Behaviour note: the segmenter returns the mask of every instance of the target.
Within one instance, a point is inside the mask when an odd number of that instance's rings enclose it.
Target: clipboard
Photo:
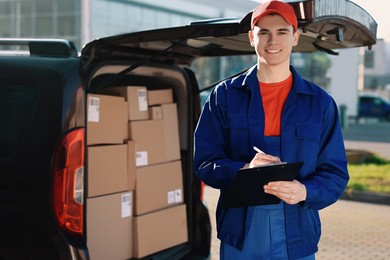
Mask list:
[[[299,171],[303,164],[303,162],[295,162],[293,163],[283,163],[267,165],[252,168],[242,169],[239,170],[232,183],[224,195],[224,198],[221,203],[221,208],[228,208],[252,206],[260,205],[277,204],[282,200],[273,195],[264,193],[263,186],[269,182],[274,181],[292,181],[299,175]]]

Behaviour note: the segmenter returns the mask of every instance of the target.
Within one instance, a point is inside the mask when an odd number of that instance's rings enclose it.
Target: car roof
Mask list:
[[[59,57],[63,58],[78,57],[77,49],[73,43],[69,41],[64,39],[26,38],[0,38],[0,47],[8,47],[0,52],[0,55],[5,56],[30,56],[53,57]]]
[[[385,97],[379,93],[363,92],[358,94],[359,98],[375,98],[383,100],[387,102],[390,102],[390,100],[386,97]]]
[[[189,65],[196,57],[209,57],[254,54],[254,49],[250,46],[247,33],[250,29],[251,11],[243,19],[216,19],[194,22],[185,26],[158,29],[112,36],[94,40],[83,48],[81,55],[83,61],[90,61],[96,59],[114,58],[135,59],[147,59],[151,61],[167,63]],[[330,1],[316,0],[288,2],[294,9],[298,19],[299,28],[301,32],[299,43],[292,51],[297,52],[314,52],[319,50],[332,54],[338,53],[334,50],[366,46],[370,48],[376,43],[377,24],[370,14],[359,6],[347,0]]]

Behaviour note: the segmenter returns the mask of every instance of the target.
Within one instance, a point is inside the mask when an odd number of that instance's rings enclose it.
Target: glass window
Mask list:
[[[141,12],[141,8],[137,6],[127,6],[126,9],[126,21],[128,28],[129,32],[138,31],[139,29],[139,24],[140,24],[142,19]]]
[[[75,23],[75,19],[74,15],[63,15],[58,17],[58,30],[57,30],[59,35],[62,36],[75,35],[76,33],[75,29],[76,27]]]
[[[10,15],[12,12],[12,4],[14,4],[13,2],[9,1],[0,1],[0,14],[1,16],[6,15]]]
[[[194,61],[191,67],[195,74],[196,74],[196,78],[198,79],[199,88],[202,89],[206,88],[208,86],[218,78],[219,78],[219,75],[217,75],[216,66],[211,64],[217,64],[217,58],[208,58],[204,57],[206,58],[199,58]]]
[[[37,34],[34,36],[43,37],[51,37],[53,34],[53,21],[52,17],[37,17],[36,22],[35,33]]]
[[[119,3],[116,3],[114,2],[109,4],[109,15],[111,18],[112,19],[123,19],[127,16],[125,7],[123,4]]]
[[[370,50],[366,50],[364,56],[364,66],[367,68],[374,68],[374,51]]]
[[[177,15],[171,15],[171,20],[172,26],[181,26],[186,24],[187,23],[183,23],[183,18],[181,16]]]
[[[142,13],[143,17],[147,17],[147,19],[144,18],[142,22],[143,23],[143,27],[144,29],[148,29],[155,28],[155,24],[157,24],[156,15],[156,11],[149,9],[143,8]]]
[[[105,13],[108,8],[108,2],[103,0],[98,0],[91,2],[91,6],[92,12],[93,14],[102,15]]]
[[[375,99],[374,100],[374,104],[378,106],[382,106],[383,105],[383,101],[381,99],[377,98]]]
[[[202,58],[196,59],[191,66],[198,80],[200,90],[201,89],[207,89],[211,85],[221,80],[237,74],[253,66],[256,62],[256,55],[248,55],[246,56],[220,57]]]
[[[164,12],[158,11],[160,12],[156,12],[155,23],[155,28],[170,27],[171,25],[170,20],[171,14]]]
[[[9,20],[9,17],[0,16],[0,25],[1,23],[0,37],[13,37],[13,35],[11,31],[12,29],[12,22],[10,18]]]
[[[126,22],[126,17],[130,14],[126,12],[127,10],[123,4],[114,2],[109,4],[109,8],[107,11],[107,15],[105,20],[107,21],[107,29],[109,35],[124,33],[128,31],[128,25]]]
[[[35,10],[36,10],[37,13],[49,13],[53,12],[53,0],[35,0],[36,6]]]
[[[26,16],[31,16],[32,10],[33,10],[32,7],[32,2],[28,1],[22,1],[20,7],[21,13],[23,16],[28,15]]]
[[[63,12],[73,12],[77,10],[79,8],[75,8],[78,6],[77,0],[69,0],[63,1],[65,0],[57,0],[57,3],[58,11]]]
[[[33,20],[31,16],[24,16],[22,17],[21,18],[20,29],[21,37],[33,37],[33,30],[32,32],[33,24],[34,24]]]
[[[246,56],[240,56],[224,57],[222,60],[222,75],[221,75],[223,78],[231,76],[241,72],[251,67],[256,64],[257,59],[256,55],[248,55]]]

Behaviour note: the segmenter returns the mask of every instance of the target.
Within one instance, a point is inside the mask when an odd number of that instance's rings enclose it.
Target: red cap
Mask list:
[[[295,30],[298,28],[298,22],[293,7],[287,3],[282,2],[277,0],[271,0],[271,1],[261,4],[254,9],[252,14],[251,25],[252,30],[260,18],[266,15],[274,13],[279,15],[283,17],[289,24],[293,26]]]

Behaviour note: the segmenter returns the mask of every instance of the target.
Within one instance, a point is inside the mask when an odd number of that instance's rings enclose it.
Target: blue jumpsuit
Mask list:
[[[226,191],[239,169],[252,160],[255,153],[251,147],[256,146],[271,154],[280,155],[281,160],[288,162],[304,161],[297,180],[306,186],[307,193],[306,201],[295,205],[283,204],[287,251],[289,259],[298,259],[312,255],[317,251],[321,233],[321,225],[318,211],[334,203],[344,191],[349,179],[345,149],[340,125],[337,107],[331,96],[318,86],[302,78],[293,67],[289,67],[293,76],[293,83],[282,112],[280,142],[275,149],[271,149],[268,139],[264,134],[264,112],[256,73],[258,69],[256,65],[247,71],[235,77],[222,82],[215,87],[205,104],[194,135],[194,170],[196,175],[209,186],[220,190],[220,197],[216,212],[217,236],[224,245],[228,245],[240,251],[247,245],[259,238],[250,238],[251,230],[258,223],[264,223],[256,216],[260,211],[254,207],[249,207],[226,209],[220,207],[220,203],[223,199]]]

